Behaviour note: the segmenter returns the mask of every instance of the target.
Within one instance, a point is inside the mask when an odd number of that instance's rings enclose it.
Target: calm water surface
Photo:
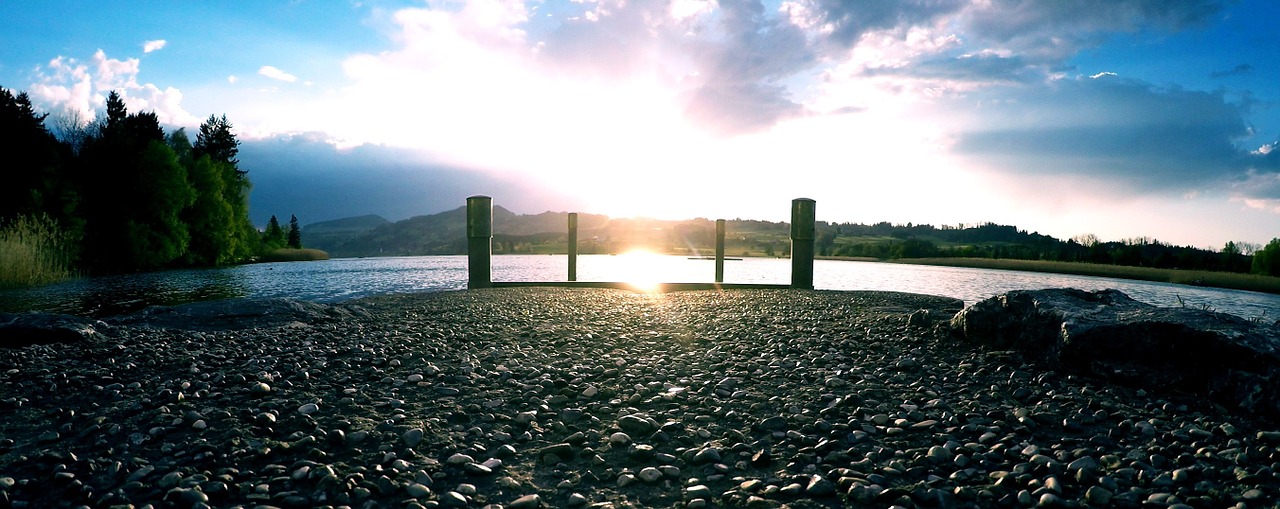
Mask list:
[[[214,269],[181,270],[131,275],[83,278],[34,289],[0,292],[0,311],[40,310],[101,317],[130,312],[151,305],[165,305],[237,297],[291,297],[306,300],[333,302],[380,294],[464,289],[467,277],[466,256],[431,256],[325,260],[313,262],[269,263]],[[1093,277],[968,268],[940,267],[863,262],[815,260],[815,287],[836,290],[886,290],[950,296],[972,303],[1010,290],[1068,287],[1090,290],[1115,288],[1143,302],[1161,306],[1205,307],[1249,318],[1280,319],[1280,295]],[[710,282],[714,279],[714,261],[652,255],[580,255],[577,274],[579,281]],[[567,258],[562,255],[510,255],[493,257],[492,269],[494,281],[563,281],[567,275]],[[749,258],[725,261],[725,282],[787,284],[790,280],[790,260]]]

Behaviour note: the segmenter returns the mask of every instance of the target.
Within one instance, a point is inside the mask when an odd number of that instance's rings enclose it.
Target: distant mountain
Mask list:
[[[380,216],[371,214],[363,216],[346,218],[309,224],[301,228],[301,236],[303,243],[306,247],[324,250],[335,256],[330,249],[335,246],[340,246],[346,242],[359,237],[381,227],[392,224],[390,221]]]
[[[301,230],[305,246],[327,251],[331,256],[340,257],[465,254],[467,243],[465,227],[466,221],[466,206],[432,215],[417,216],[393,223],[379,216],[371,215],[327,221],[308,225]],[[567,213],[547,212],[534,215],[517,215],[500,206],[495,206],[492,215],[496,251],[533,241],[542,242],[567,235]],[[579,231],[598,228],[610,222],[607,215],[579,214]]]
[[[363,216],[311,224],[302,229],[305,246],[324,250],[334,257],[393,256],[465,254],[467,246],[466,231],[466,206],[432,215],[418,216],[392,223],[378,216]],[[682,221],[667,221],[647,219],[613,219],[603,215],[578,213],[579,252],[616,252],[629,246],[644,245],[659,248],[666,246],[705,246],[714,241],[714,223],[705,219]],[[493,208],[493,249],[495,253],[538,253],[552,251],[564,252],[568,229],[567,212],[546,212],[530,215],[518,215],[500,206]]]

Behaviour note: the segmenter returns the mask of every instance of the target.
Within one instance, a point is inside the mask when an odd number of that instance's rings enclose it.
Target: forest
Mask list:
[[[91,122],[83,122],[73,115],[56,120],[57,135],[49,130],[48,115],[35,110],[27,94],[0,88],[0,148],[7,157],[0,197],[0,287],[40,284],[76,274],[109,274],[195,266],[213,266],[244,262],[285,247],[302,248],[295,217],[287,233],[274,217],[266,232],[259,232],[249,220],[248,201],[251,182],[237,159],[239,143],[226,116],[211,116],[201,124],[193,142],[182,127],[166,133],[154,112],[129,112],[121,96],[113,91],[106,97],[105,112]]]
[[[1019,229],[1013,226],[990,223],[969,226],[895,225],[883,222],[875,224],[831,224],[819,227],[816,248],[820,255],[844,257],[868,257],[882,259],[939,258],[982,258],[1059,261],[1172,269],[1203,270],[1280,276],[1280,239],[1274,239],[1265,246],[1230,241],[1219,251],[1187,246],[1178,246],[1143,237],[1103,242],[1094,235],[1081,235],[1065,240]]]

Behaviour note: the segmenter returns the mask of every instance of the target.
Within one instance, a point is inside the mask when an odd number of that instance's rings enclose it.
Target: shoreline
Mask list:
[[[1155,268],[1073,262],[1062,262],[1038,260],[971,258],[931,258],[884,260],[856,257],[816,257],[825,260],[885,263],[1008,270],[1026,272],[1090,276],[1117,279],[1156,282],[1274,294],[1280,294],[1280,277],[1226,272]]]
[[[280,507],[393,505],[415,507],[745,507],[753,509],[900,505],[904,507],[1137,506],[1187,504],[1194,507],[1263,506],[1280,500],[1273,463],[1280,462],[1280,434],[1272,426],[1185,395],[1152,393],[1044,370],[1010,352],[985,350],[951,337],[940,323],[961,307],[956,299],[899,293],[786,290],[693,291],[658,295],[599,289],[509,288],[372,297],[335,305],[283,301],[234,314],[228,303],[167,309],[98,325],[92,340],[0,350],[0,506],[151,504],[185,507],[271,504]]]

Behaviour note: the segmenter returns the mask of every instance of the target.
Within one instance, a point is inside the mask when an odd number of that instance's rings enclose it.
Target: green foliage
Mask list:
[[[302,249],[300,228],[296,216],[291,215],[290,225],[287,237],[287,247],[294,249]]]
[[[5,166],[6,182],[0,189],[0,223],[27,217],[41,217],[42,225],[57,233],[59,259],[65,270],[75,270],[102,273],[149,270],[182,265],[217,265],[246,261],[260,254],[262,239],[248,218],[249,179],[236,160],[239,144],[226,117],[209,116],[193,144],[183,128],[166,134],[154,112],[130,113],[121,95],[111,91],[96,122],[86,124],[73,117],[55,119],[65,139],[59,140],[43,125],[47,115],[36,113],[25,93],[16,95],[0,87],[0,149],[12,163]],[[30,241],[14,242],[12,234],[4,247],[10,253],[29,251]],[[282,232],[278,246],[284,247],[286,239]],[[38,238],[23,234],[22,239]]]
[[[1253,255],[1252,268],[1252,273],[1270,276],[1280,276],[1280,238],[1274,238],[1264,247]]]
[[[126,243],[133,270],[154,270],[168,265],[186,252],[189,240],[187,224],[182,221],[181,213],[194,202],[197,193],[188,181],[186,169],[182,167],[171,149],[163,143],[154,140],[139,157],[136,170],[137,188],[126,225]]]
[[[237,156],[239,143],[232,132],[232,126],[228,121],[225,115],[218,117],[211,115],[200,127],[196,142],[193,147],[195,157],[209,156],[214,161],[228,164],[234,167],[238,166]]]
[[[59,221],[66,218],[63,201],[69,198],[69,191],[64,184],[60,171],[62,157],[57,140],[48,132],[43,123],[47,115],[36,113],[26,93],[14,94],[6,89],[0,88],[0,153],[4,154],[4,184],[0,186],[0,221],[11,220],[24,216],[46,214]]]
[[[39,285],[64,279],[70,276],[70,240],[53,219],[45,215],[35,216],[22,216],[0,224],[0,288],[12,288]]]
[[[264,254],[268,252],[277,250],[286,247],[286,233],[282,228],[276,216],[272,215],[262,236],[262,250]]]

